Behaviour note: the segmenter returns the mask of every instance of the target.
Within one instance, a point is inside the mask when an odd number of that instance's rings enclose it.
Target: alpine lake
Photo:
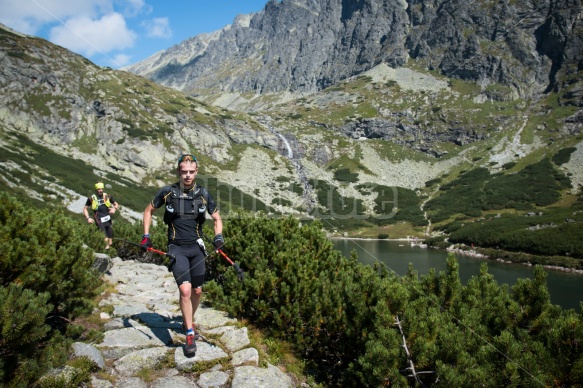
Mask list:
[[[409,241],[352,239],[344,238],[332,238],[335,249],[339,250],[345,257],[350,257],[352,250],[356,252],[358,259],[362,264],[372,265],[379,260],[389,271],[401,276],[406,275],[410,262],[419,276],[429,273],[430,268],[434,268],[437,273],[446,270],[446,260],[448,252],[441,250],[424,248]],[[505,263],[484,258],[455,254],[459,265],[459,274],[462,284],[466,284],[471,277],[479,275],[481,263],[487,262],[488,270],[499,284],[506,284],[510,287],[516,283],[517,279],[533,278],[533,268],[522,264]],[[551,303],[558,305],[565,309],[574,309],[580,313],[580,304],[583,300],[583,274],[568,272],[552,269],[545,269],[547,276],[547,284],[550,295]]]

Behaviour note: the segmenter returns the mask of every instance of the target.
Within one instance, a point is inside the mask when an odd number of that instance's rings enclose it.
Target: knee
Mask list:
[[[192,289],[191,287],[181,286],[179,289],[181,299],[182,298],[189,298],[191,297]]]
[[[194,288],[194,292],[195,294],[200,296],[201,294],[202,296],[202,288],[200,287],[195,289]]]

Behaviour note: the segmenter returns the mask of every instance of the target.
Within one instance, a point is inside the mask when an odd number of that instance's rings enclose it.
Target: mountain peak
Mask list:
[[[570,6],[559,0],[552,0],[549,5],[532,10],[522,3],[504,4],[504,14],[499,7],[488,7],[482,2],[447,4],[440,6],[435,0],[419,4],[415,1],[388,2],[381,0],[365,0],[353,2],[337,0],[268,1],[263,11],[248,15],[239,15],[233,24],[208,36],[200,35],[189,39],[171,48],[164,54],[130,66],[126,69],[194,96],[203,96],[212,102],[225,100],[220,95],[270,94],[286,92],[301,95],[318,92],[340,81],[367,71],[380,64],[395,68],[403,67],[410,59],[429,70],[436,70],[447,77],[482,83],[498,83],[515,90],[517,97],[531,98],[553,88],[562,87],[562,82],[579,82],[566,68],[583,66],[583,47],[573,26],[577,15]],[[549,9],[562,18],[548,18]],[[583,105],[581,97],[577,105]]]

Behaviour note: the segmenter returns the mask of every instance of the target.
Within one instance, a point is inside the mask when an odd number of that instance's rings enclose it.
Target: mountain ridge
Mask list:
[[[575,105],[582,106],[581,84],[572,66],[582,69],[583,60],[579,18],[581,6],[580,1],[554,0],[540,5],[505,2],[491,4],[486,1],[442,3],[435,1],[411,1],[389,2],[378,0],[347,2],[335,0],[281,1],[270,0],[262,11],[248,16],[248,23],[236,24],[216,32],[215,39],[198,52],[190,52],[189,59],[175,60],[172,55],[185,55],[186,47],[199,38],[193,37],[166,51],[165,65],[157,60],[155,68],[148,59],[124,68],[191,95],[204,97],[220,105],[221,100],[217,95],[228,93],[278,94],[287,91],[299,96],[318,92],[349,77],[371,69],[382,62],[396,69],[405,65],[410,58],[430,69],[437,69],[444,75],[486,85],[497,83],[509,87],[512,99],[537,96],[554,89],[570,88],[569,83],[577,83]],[[240,103],[229,108],[254,110],[250,100],[248,105]]]
[[[19,146],[13,135],[22,134],[62,155],[88,162],[100,176],[109,177],[116,189],[128,179],[139,186],[156,187],[175,179],[172,173],[176,155],[185,152],[197,154],[206,178],[214,176],[231,197],[240,191],[256,199],[251,210],[260,210],[272,215],[290,214],[302,217],[326,217],[332,222],[329,227],[356,230],[361,227],[385,232],[392,226],[366,224],[365,218],[379,213],[380,191],[398,187],[420,203],[443,193],[428,183],[438,181],[446,184],[470,169],[485,167],[492,175],[513,173],[571,146],[573,161],[581,160],[582,109],[576,105],[563,103],[565,91],[549,92],[543,98],[529,99],[519,98],[507,86],[495,84],[482,85],[446,77],[437,70],[429,70],[409,58],[405,66],[393,68],[381,63],[365,72],[353,75],[319,92],[294,99],[290,91],[284,92],[285,99],[274,99],[267,110],[245,113],[219,107],[130,73],[96,66],[86,59],[37,38],[0,31],[0,60],[3,64],[0,76],[5,97],[0,105],[0,120],[4,149],[16,154],[30,152]],[[5,180],[19,182],[18,168],[29,171],[31,167],[14,156],[3,168]],[[574,196],[580,189],[583,174],[575,162],[561,165],[572,181]],[[400,230],[401,235],[423,235],[426,227],[419,225]],[[348,205],[352,206],[355,223],[338,221],[350,215]],[[39,198],[55,195],[36,190]],[[129,206],[139,213],[143,204]],[[57,179],[65,188],[73,183]],[[269,94],[257,95],[269,103]],[[423,216],[416,204],[415,217]],[[244,23],[259,16],[238,19]],[[331,209],[340,215],[334,220]],[[247,206],[240,203],[230,210]]]

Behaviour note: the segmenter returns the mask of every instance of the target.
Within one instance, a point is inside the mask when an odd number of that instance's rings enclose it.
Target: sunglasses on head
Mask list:
[[[178,160],[178,164],[179,164],[185,161],[196,162],[197,162],[197,160],[195,156],[191,154],[184,154],[186,155],[182,155]]]

